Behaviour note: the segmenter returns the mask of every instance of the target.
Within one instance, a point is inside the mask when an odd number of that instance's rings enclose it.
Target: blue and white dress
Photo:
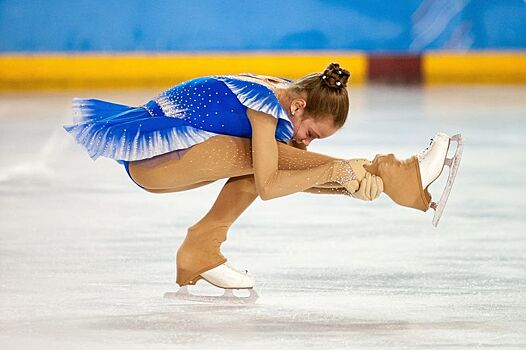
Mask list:
[[[73,103],[74,115],[74,125],[64,125],[65,130],[72,134],[76,141],[84,146],[89,154],[94,160],[100,156],[111,158],[128,167],[128,162],[149,158],[173,151],[188,148],[219,134],[251,138],[251,125],[246,113],[247,108],[270,114],[278,119],[275,136],[278,141],[288,142],[293,134],[293,126],[286,112],[279,103],[278,99],[272,89],[252,74],[232,76],[213,76],[194,79],[175,86],[163,92],[157,97],[140,107],[134,107],[93,99],[75,99]]]

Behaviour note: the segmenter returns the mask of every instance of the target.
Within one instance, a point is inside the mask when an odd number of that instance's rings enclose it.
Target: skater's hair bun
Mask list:
[[[343,68],[337,63],[330,63],[322,73],[313,73],[293,82],[289,87],[299,94],[303,92],[307,92],[307,97],[305,111],[310,118],[317,119],[327,118],[329,115],[333,120],[335,126],[339,128],[343,126],[347,118],[350,103],[347,88],[347,83],[350,76],[349,71]]]
[[[322,74],[320,78],[323,83],[330,88],[334,88],[338,89],[347,87],[347,82],[350,76],[349,71],[340,67],[339,63],[331,63],[325,70]]]

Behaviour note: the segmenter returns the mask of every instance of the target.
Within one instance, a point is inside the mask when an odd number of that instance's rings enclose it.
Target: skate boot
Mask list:
[[[423,189],[427,189],[441,174],[445,165],[446,156],[449,149],[450,141],[449,136],[443,133],[437,133],[431,140],[430,144],[416,156],[418,160],[420,172],[420,177]]]
[[[461,134],[450,137],[440,132],[432,140],[431,144],[418,154],[404,160],[397,159],[394,154],[376,155],[372,163],[363,165],[366,171],[381,178],[384,186],[384,193],[399,205],[420,210],[425,212],[430,208],[435,210],[433,225],[437,225],[445,205],[460,162],[463,146]],[[441,174],[445,165],[450,167],[448,180],[439,202],[432,202],[428,188]],[[451,140],[458,142],[454,157],[448,160],[447,155]]]
[[[248,273],[248,269],[243,272],[236,269],[227,262],[209,270],[201,273],[201,277],[208,282],[213,285],[220,288],[227,289],[251,289],[254,287],[255,283],[254,277]]]
[[[450,193],[458,168],[460,162],[463,149],[463,145],[462,138],[460,134],[450,137],[443,133],[438,133],[431,139],[431,143],[421,152],[417,156],[420,172],[420,176],[423,188],[427,191],[429,186],[440,177],[446,165],[450,167],[447,183],[439,201],[430,203],[430,207],[436,211],[433,220],[433,225],[436,227],[441,216]],[[447,158],[448,151],[452,140],[457,142],[457,147],[453,158]]]
[[[229,263],[226,262],[218,266],[202,273],[193,281],[189,284],[194,284],[197,280],[202,279],[215,286],[224,290],[224,294],[219,296],[205,295],[198,295],[190,293],[187,285],[182,286],[177,292],[173,293],[169,292],[164,295],[165,298],[170,298],[204,302],[236,304],[240,304],[255,303],[259,296],[254,289],[255,281],[253,276],[249,274],[247,270],[242,272],[231,266]],[[248,289],[249,295],[245,297],[239,297],[233,294],[233,289]]]

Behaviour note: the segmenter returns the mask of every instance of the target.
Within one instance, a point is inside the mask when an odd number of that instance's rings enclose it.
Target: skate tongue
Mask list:
[[[416,155],[419,161],[423,161],[422,160],[427,152],[429,151],[434,140],[434,138],[431,138],[430,141],[429,145],[424,149]]]

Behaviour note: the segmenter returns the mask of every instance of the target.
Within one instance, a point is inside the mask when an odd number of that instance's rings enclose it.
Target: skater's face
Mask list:
[[[294,128],[292,139],[298,143],[302,143],[307,146],[315,139],[320,139],[328,137],[334,134],[338,130],[330,116],[314,117],[305,112],[305,102],[303,99],[303,102],[293,103],[292,106],[290,118],[293,124]]]

